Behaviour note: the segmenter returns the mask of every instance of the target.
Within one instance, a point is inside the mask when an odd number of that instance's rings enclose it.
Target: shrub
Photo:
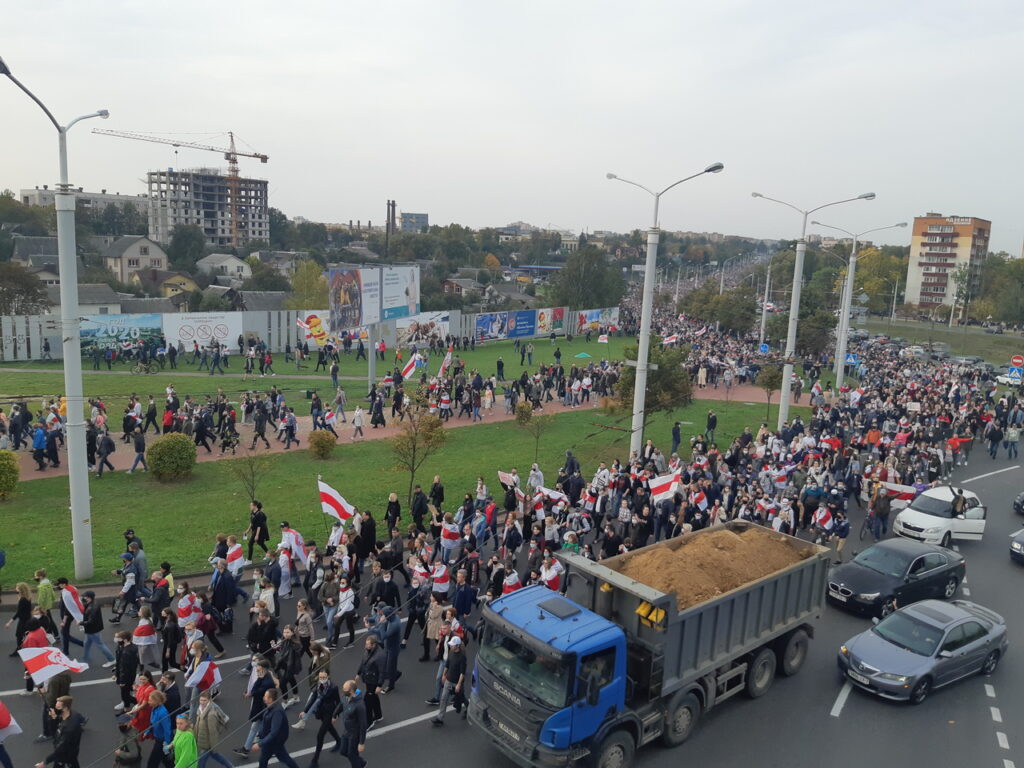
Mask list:
[[[146,461],[150,471],[160,482],[169,482],[186,478],[190,475],[196,463],[197,452],[196,446],[191,438],[183,434],[177,433],[169,433],[159,438],[148,446],[146,452]]]
[[[13,494],[19,481],[20,473],[20,468],[17,455],[13,451],[3,450],[0,453],[0,499],[6,499]]]
[[[331,433],[324,430],[318,430],[309,433],[307,438],[310,452],[317,458],[323,460],[329,459],[336,445],[336,438]]]

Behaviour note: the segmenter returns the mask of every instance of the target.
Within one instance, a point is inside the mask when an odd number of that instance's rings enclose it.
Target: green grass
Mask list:
[[[146,474],[109,473],[100,480],[90,476],[96,581],[108,580],[122,550],[122,530],[132,526],[144,541],[151,566],[168,559],[180,573],[204,569],[218,532],[241,534],[248,521],[248,499],[244,487],[231,471],[232,460],[198,463],[192,480],[162,486]],[[329,520],[319,509],[315,483],[318,472],[351,503],[370,509],[379,520],[389,492],[396,491],[405,502],[409,474],[396,468],[386,440],[340,445],[329,462],[313,460],[305,450],[266,457],[266,471],[262,472],[256,496],[264,502],[274,532],[279,521],[286,519],[309,539],[324,540]],[[0,504],[0,546],[7,551],[7,564],[1,575],[5,585],[30,578],[35,568],[45,567],[51,576],[73,575],[69,531],[67,478],[47,478],[22,482],[13,498]],[[442,475],[449,503],[455,505],[465,492],[475,489],[475,478],[482,475],[492,491],[500,490],[495,472],[517,467],[524,479],[534,458],[534,441],[510,421],[451,430],[449,443],[420,470],[417,480],[427,486],[435,474]],[[540,442],[540,462],[547,481],[553,482],[568,448],[577,453],[588,479],[598,460],[627,459],[629,449],[628,420],[596,409],[559,414]],[[703,430],[707,409],[714,408],[719,415],[717,442],[723,447],[747,425],[754,429],[765,419],[766,406],[698,400],[674,415],[683,425],[684,448],[690,435]],[[664,416],[653,419],[647,435],[666,451],[670,448],[672,418]]]
[[[934,324],[916,321],[898,321],[872,320],[867,323],[867,330],[873,333],[882,333],[906,339],[912,343],[943,342],[949,345],[951,355],[976,355],[997,366],[1009,363],[1011,357],[1018,354],[1024,354],[1024,340],[1018,334],[1006,333],[999,335],[985,333],[981,327],[966,326],[950,329],[947,324],[938,322]]]

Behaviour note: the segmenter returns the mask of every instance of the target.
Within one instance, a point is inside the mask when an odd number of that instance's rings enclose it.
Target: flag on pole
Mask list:
[[[662,339],[662,344],[665,345],[672,344],[678,342],[679,339],[678,334],[672,334]]]
[[[674,473],[652,478],[648,481],[652,498],[657,502],[667,499],[671,499],[677,490],[680,477],[680,473]]]
[[[704,492],[699,490],[695,492],[691,492],[690,497],[690,503],[698,507],[702,511],[706,511],[708,506],[707,499]]]
[[[537,491],[550,499],[557,501],[568,501],[568,497],[563,493],[559,491],[546,488],[542,486],[538,486]]]
[[[355,512],[355,507],[347,502],[337,491],[322,481],[318,481],[319,494],[323,512],[328,515],[337,519],[343,523],[352,518]]]
[[[68,583],[62,587],[62,602],[65,608],[74,619],[79,622],[83,621],[84,611],[84,607],[81,601],[78,589]]]
[[[23,732],[21,728],[8,709],[1,701],[0,704],[0,744],[2,744],[7,737],[19,734]]]
[[[417,362],[419,358],[419,354],[413,354],[401,372],[403,378],[408,378],[414,371],[417,366]]]
[[[709,326],[704,326],[704,327],[695,333],[694,336],[695,338],[703,336],[707,331]]]
[[[205,691],[221,683],[222,679],[220,671],[216,664],[211,660],[205,660],[198,663],[194,671],[187,679],[184,685],[188,688],[196,688],[200,691]]]
[[[64,654],[56,647],[34,647],[20,649],[18,653],[25,666],[26,670],[37,685],[42,685],[51,678],[62,672],[67,671],[78,674],[89,668],[88,664],[75,661]]]
[[[513,487],[517,486],[516,477],[509,473],[498,470],[498,477],[500,482],[507,487]]]
[[[453,345],[450,345],[439,369],[439,377],[443,377],[450,366],[452,362],[453,354]]]
[[[598,343],[605,343],[605,344],[609,343],[609,338],[607,334],[601,334],[598,338]]]

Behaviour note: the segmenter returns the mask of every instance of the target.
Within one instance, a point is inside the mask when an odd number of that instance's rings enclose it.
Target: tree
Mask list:
[[[242,290],[251,291],[290,291],[289,281],[284,277],[271,265],[263,262],[256,258],[250,258],[248,262],[252,271],[252,276],[243,282]]]
[[[208,312],[231,311],[233,308],[231,302],[220,296],[198,292],[194,292],[190,298],[190,308],[195,311]],[[192,296],[200,296],[197,306],[193,308],[192,303]]]
[[[493,271],[500,271],[502,267],[501,263],[497,257],[492,253],[487,253],[484,258],[484,268]]]
[[[425,411],[410,413],[410,417],[401,423],[399,433],[390,440],[390,448],[397,461],[397,466],[409,472],[408,500],[411,505],[411,498],[417,472],[429,457],[438,451],[447,442],[448,434],[440,418]],[[413,399],[415,405],[422,405],[422,395],[416,394]]]
[[[38,278],[19,264],[11,262],[2,262],[0,266],[0,316],[27,315],[42,314],[51,306],[45,288]]]
[[[774,392],[779,390],[782,386],[783,372],[781,368],[775,365],[770,365],[761,369],[756,380],[756,384],[762,388],[766,394],[767,404],[766,419],[770,419],[770,408],[772,396]]]
[[[619,267],[608,259],[607,255],[601,250],[592,246],[580,249],[569,256],[564,267],[550,279],[548,295],[554,305],[564,305],[574,309],[595,308],[613,306],[617,305],[625,292],[625,285]]]
[[[649,357],[649,362],[658,368],[648,370],[644,412],[644,430],[652,415],[659,413],[669,414],[690,404],[692,400],[692,387],[689,375],[685,365],[689,352],[689,347],[667,347],[659,343],[651,346]],[[636,367],[627,364],[623,370],[619,388],[619,402],[621,407],[632,409],[635,387]],[[622,351],[626,359],[636,361],[638,352],[638,347],[627,347]]]
[[[694,315],[703,319],[720,323],[721,330],[734,333],[745,333],[751,329],[757,316],[757,300],[753,287],[748,284],[744,284],[714,297],[710,304],[710,313],[706,316]]]
[[[244,447],[240,447],[242,456],[227,463],[230,472],[244,488],[246,494],[251,501],[257,498],[257,490],[260,483],[270,469],[271,463],[266,454],[261,454]]]
[[[174,228],[167,250],[170,263],[173,269],[185,271],[190,273],[195,270],[196,262],[207,255],[205,234],[201,228],[195,225],[179,225]]]
[[[516,405],[515,414],[515,422],[535,440],[535,462],[539,461],[539,444],[544,434],[554,423],[554,414],[539,414],[535,413],[531,404],[526,401],[522,401]]]
[[[296,269],[292,279],[292,292],[285,304],[288,309],[326,309],[328,305],[328,284],[321,266],[314,261],[305,260]]]

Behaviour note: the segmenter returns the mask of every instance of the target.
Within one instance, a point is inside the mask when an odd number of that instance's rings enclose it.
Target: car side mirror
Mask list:
[[[939,653],[939,657],[945,659],[952,658],[953,654],[947,650],[941,650]]]
[[[878,625],[880,621],[879,617],[875,616],[871,620],[874,625]]]

